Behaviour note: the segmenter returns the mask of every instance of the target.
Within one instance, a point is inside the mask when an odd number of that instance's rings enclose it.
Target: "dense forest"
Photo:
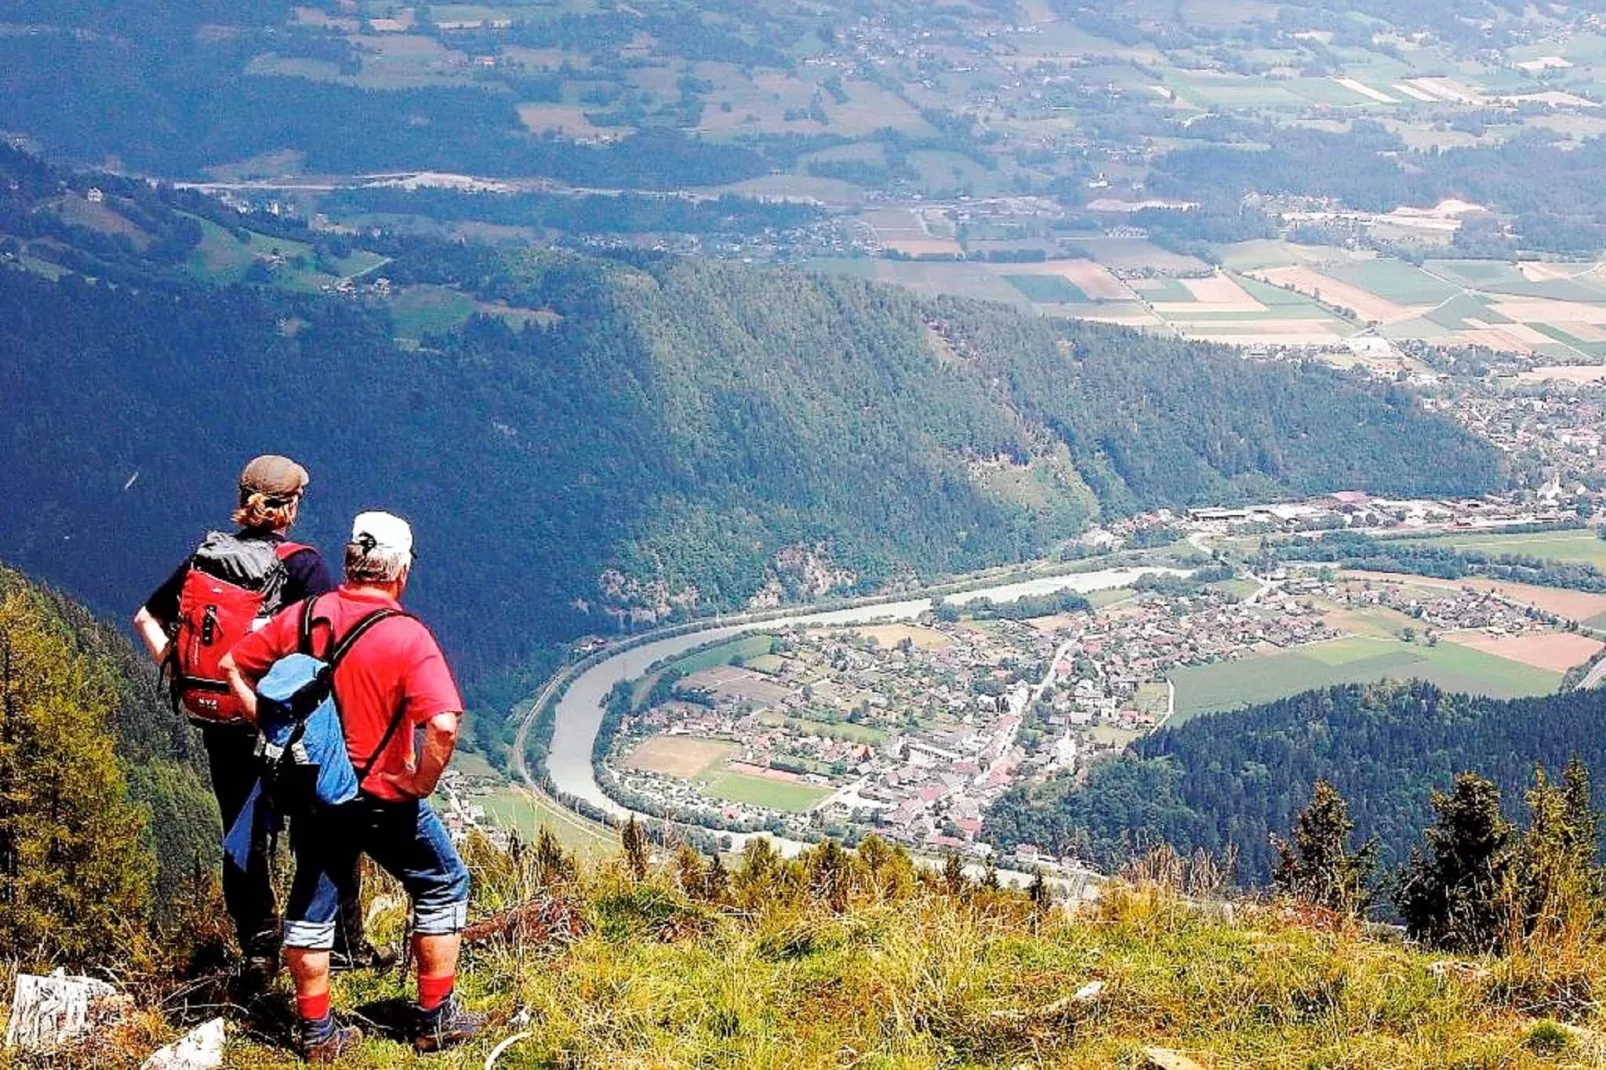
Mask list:
[[[1599,730],[1606,694],[1590,690],[1534,699],[1506,700],[1447,693],[1425,682],[1344,686],[1311,692],[1260,706],[1198,718],[1138,741],[1127,756],[1095,767],[1085,785],[1054,784],[1014,790],[997,802],[987,817],[986,836],[1005,849],[1024,842],[1111,862],[1161,840],[1182,850],[1237,851],[1241,877],[1255,885],[1267,881],[1274,855],[1269,837],[1286,829],[1320,777],[1332,782],[1349,801],[1358,842],[1377,836],[1385,866],[1401,863],[1429,817],[1429,795],[1434,788],[1447,790],[1455,774],[1474,769],[1491,779],[1516,806],[1537,762],[1558,770],[1575,754],[1596,769],[1606,764],[1606,748]]]
[[[544,316],[517,327],[491,314],[402,346],[385,299],[300,293],[265,285],[211,286],[190,273],[199,220],[228,221],[215,203],[106,177],[106,203],[162,239],[145,247],[52,218],[46,209],[70,179],[17,153],[3,159],[15,185],[0,188],[0,223],[45,233],[41,246],[68,272],[55,281],[21,270],[0,270],[0,441],[10,481],[0,505],[0,554],[121,615],[129,612],[208,526],[224,523],[240,459],[271,448],[303,458],[315,476],[303,533],[331,548],[351,511],[380,503],[412,515],[429,554],[414,593],[468,676],[522,662],[543,645],[626,622],[743,604],[772,574],[784,548],[819,547],[864,590],[909,571],[924,576],[1038,555],[1097,515],[1357,487],[1390,494],[1478,494],[1502,480],[1496,451],[1442,418],[1425,415],[1408,392],[1315,368],[1248,365],[1229,352],[955,299],[927,302],[871,283],[668,258],[610,261],[382,235],[373,240],[398,291],[425,285]],[[321,259],[346,239],[300,233]],[[290,226],[237,215],[233,228]]]
[[[136,903],[139,914],[155,910],[200,867],[209,868],[219,855],[217,806],[205,781],[205,755],[196,736],[158,689],[155,670],[122,634],[73,601],[0,566],[0,740],[0,779],[8,785],[0,816],[0,857],[9,860],[0,879],[0,903],[27,914],[18,897],[35,896],[34,910],[48,898],[59,903],[74,901],[72,891],[46,888],[51,879],[83,883],[82,893],[107,895],[106,903],[80,904],[84,930],[99,911]],[[54,873],[24,875],[34,886],[25,893],[9,884],[17,875],[10,860],[38,858],[49,849],[62,861]],[[54,827],[35,825],[46,799]],[[8,947],[6,926],[0,922],[0,947]],[[99,938],[85,930],[71,936],[76,940]]]

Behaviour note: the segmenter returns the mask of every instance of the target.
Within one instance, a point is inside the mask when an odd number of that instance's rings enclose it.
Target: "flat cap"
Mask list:
[[[287,457],[276,455],[261,455],[250,461],[243,470],[239,479],[239,486],[242,498],[254,493],[260,493],[271,498],[287,499],[301,493],[309,482],[308,472],[300,465]]]

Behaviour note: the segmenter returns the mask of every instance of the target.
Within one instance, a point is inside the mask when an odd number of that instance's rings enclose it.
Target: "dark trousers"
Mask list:
[[[244,955],[277,955],[281,931],[271,874],[271,849],[275,823],[260,816],[252,830],[247,866],[242,870],[225,855],[223,862],[223,896]],[[208,756],[213,789],[221,813],[224,833],[234,826],[258,777],[255,756],[256,730],[242,725],[204,724],[199,727]],[[342,881],[334,945],[338,951],[360,946],[364,939],[364,921],[360,901],[360,857],[348,881]]]

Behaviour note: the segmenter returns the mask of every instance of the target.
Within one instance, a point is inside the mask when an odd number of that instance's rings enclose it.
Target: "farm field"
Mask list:
[[[801,813],[807,811],[832,793],[830,788],[804,783],[793,783],[729,771],[708,783],[703,790],[712,797],[789,812]]]
[[[856,627],[853,631],[873,640],[883,647],[893,647],[907,639],[916,649],[942,649],[951,645],[951,640],[941,632],[916,625],[895,624]]]
[[[1460,550],[1473,550],[1493,554],[1517,554],[1559,561],[1585,563],[1606,570],[1606,540],[1601,539],[1593,529],[1581,529],[1571,531],[1504,534],[1452,534],[1425,540],[1425,544],[1449,547]]]
[[[733,659],[744,659],[770,653],[773,637],[765,634],[741,637],[689,655],[674,662],[673,667],[683,673],[689,675],[705,669],[729,665]]]
[[[1520,697],[1552,693],[1561,682],[1561,674],[1446,641],[1434,646],[1382,638],[1358,637],[1331,641],[1288,651],[1251,656],[1238,661],[1181,669],[1169,677],[1177,689],[1177,711],[1172,723],[1203,713],[1276,700],[1314,688],[1391,679],[1422,678],[1449,690],[1472,692],[1500,697]]]
[[[1476,633],[1452,633],[1446,636],[1447,640],[1474,650],[1492,654],[1541,669],[1562,672],[1587,661],[1603,649],[1602,642],[1576,633],[1556,632],[1534,635],[1499,637]]]
[[[648,738],[636,746],[625,762],[626,767],[690,780],[717,763],[722,764],[737,749],[735,744],[722,740],[703,739],[687,735],[658,734]]]
[[[471,801],[484,807],[488,817],[498,826],[516,834],[527,843],[533,841],[542,827],[549,828],[561,844],[586,860],[610,857],[618,851],[618,841],[611,829],[587,820],[551,803],[522,787],[506,785],[489,794],[473,796]]]

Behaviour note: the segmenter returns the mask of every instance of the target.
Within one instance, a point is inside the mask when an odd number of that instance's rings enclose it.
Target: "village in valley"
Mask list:
[[[1554,692],[1568,671],[1593,662],[1606,646],[1596,635],[1606,595],[1471,578],[1457,580],[1267,561],[1264,539],[1304,530],[1411,531],[1425,544],[1485,539],[1539,538],[1606,547],[1590,527],[1540,522],[1533,506],[1509,501],[1398,502],[1347,492],[1306,502],[1143,515],[1085,534],[1079,550],[1100,557],[1136,546],[1154,567],[1124,587],[1089,593],[1032,591],[1013,603],[951,595],[916,621],[837,627],[790,627],[720,642],[621,685],[615,702],[627,711],[598,774],[609,794],[635,809],[730,832],[764,830],[801,837],[874,833],[916,849],[989,859],[984,823],[989,806],[1011,789],[1079,776],[1150,731],[1195,715],[1288,696],[1312,687],[1415,676],[1451,689],[1512,696]],[[1000,863],[1075,873],[1081,859],[1043,857],[1028,843]],[[1498,534],[1521,520],[1544,530],[1530,535]]]

